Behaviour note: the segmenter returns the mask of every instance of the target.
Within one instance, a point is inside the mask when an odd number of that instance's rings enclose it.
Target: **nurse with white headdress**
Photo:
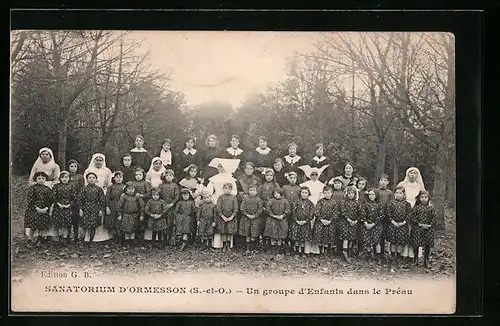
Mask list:
[[[212,202],[216,204],[219,197],[224,193],[223,188],[224,184],[231,183],[232,185],[231,195],[237,196],[237,190],[236,179],[231,175],[235,172],[239,165],[240,161],[239,159],[230,159],[214,158],[209,164],[210,168],[211,167],[217,168],[218,172],[216,175],[211,177],[206,188],[206,191],[212,194]],[[221,234],[215,234],[213,238],[212,245],[215,248],[223,248],[223,241],[230,241],[230,247],[234,246],[233,245],[233,238],[231,234],[228,239],[223,239]]]
[[[96,185],[103,189],[106,195],[107,188],[111,186],[112,182],[111,180],[113,175],[110,169],[106,167],[105,155],[100,153],[95,153],[92,157],[88,167],[84,172],[85,184],[87,186],[87,174],[91,172],[97,175],[97,180]],[[101,224],[96,230],[95,236],[93,240],[95,242],[105,241],[112,238],[112,234],[105,228]],[[87,233],[85,236],[85,241],[89,241],[91,236]],[[80,234],[84,234],[82,229]],[[104,219],[104,213],[103,216]]]

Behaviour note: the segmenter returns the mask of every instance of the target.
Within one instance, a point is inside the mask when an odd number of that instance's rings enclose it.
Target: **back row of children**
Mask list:
[[[383,254],[384,243],[388,243],[387,250],[392,256],[415,257],[414,248],[424,247],[424,263],[428,263],[429,252],[432,245],[435,214],[417,168],[408,169],[405,180],[397,186],[394,193],[388,189],[388,175],[381,175],[378,189],[367,189],[367,179],[354,177],[352,164],[346,164],[343,175],[329,179],[321,178],[329,162],[322,154],[323,146],[318,143],[313,166],[301,164],[296,154],[297,146],[290,143],[288,156],[272,160],[269,168],[262,157],[270,154],[266,139],[262,137],[256,150],[255,162],[229,158],[213,157],[202,171],[196,164],[193,138],[186,141],[185,158],[179,157],[177,172],[171,168],[175,159],[164,145],[158,157],[152,158],[148,173],[135,164],[133,153],[145,153],[139,148],[143,137],[137,137],[135,150],[123,157],[123,171],[112,172],[106,167],[104,155],[95,153],[83,178],[78,172],[78,162],[69,161],[68,172],[62,171],[56,179],[52,152],[46,148],[42,149],[32,172],[34,184],[29,190],[25,226],[33,232],[38,230],[40,235],[50,227],[57,230],[56,234],[69,239],[71,227],[77,240],[82,227],[89,243],[96,240],[96,232],[106,233],[101,239],[116,237],[120,242],[131,239],[150,239],[163,245],[178,236],[181,240],[181,250],[185,249],[189,238],[197,238],[208,246],[230,250],[235,235],[244,236],[247,250],[255,249],[258,242],[266,248],[292,249],[299,253],[324,253],[334,250],[349,261],[353,254],[368,252],[370,257]],[[233,136],[230,148],[239,156],[237,136]],[[207,142],[209,150],[216,141],[215,136],[209,136]],[[41,186],[52,181],[56,182],[52,190]],[[295,169],[310,180],[299,182],[300,176]]]

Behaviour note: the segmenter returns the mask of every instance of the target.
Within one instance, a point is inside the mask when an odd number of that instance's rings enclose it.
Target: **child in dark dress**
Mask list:
[[[124,172],[123,173],[123,183],[125,184],[130,181],[134,181],[135,179],[135,169],[133,166],[132,155],[130,154],[125,154],[122,158],[120,171]]]
[[[120,241],[120,234],[117,208],[118,202],[120,198],[123,194],[125,190],[125,186],[123,182],[123,178],[124,174],[120,171],[115,171],[112,178],[112,185],[108,189],[106,193],[106,216],[104,220],[104,225],[112,234],[116,236],[117,241]]]
[[[345,198],[339,203],[339,238],[342,242],[342,251],[344,259],[348,262],[350,262],[353,252],[354,242],[356,242],[358,238],[360,215],[360,206],[356,198],[357,190],[355,186],[348,186],[346,189]]]
[[[326,185],[323,189],[323,196],[317,203],[315,209],[315,220],[313,230],[313,242],[319,244],[320,253],[323,254],[330,248],[332,252],[337,243],[336,238],[337,234],[338,212],[337,207],[338,203],[332,198],[332,188]]]
[[[410,215],[410,219],[414,224],[411,230],[410,237],[410,242],[416,249],[423,248],[424,252],[424,264],[425,268],[429,268],[430,251],[434,244],[434,229],[437,221],[436,214],[436,210],[430,202],[430,196],[428,192],[424,190],[421,190],[416,198],[415,206],[412,209]],[[416,258],[417,266],[418,264],[418,258]]]
[[[159,186],[160,197],[166,202],[167,206],[167,211],[165,215],[166,221],[165,238],[165,245],[169,245],[175,239],[174,228],[173,228],[175,217],[174,211],[174,207],[180,197],[180,189],[178,185],[174,181],[175,176],[173,170],[166,170],[162,177],[164,182]]]
[[[132,149],[129,153],[132,157],[133,166],[136,168],[140,168],[144,170],[148,169],[152,158],[150,154],[148,152],[144,147],[144,137],[140,135],[136,135],[135,143],[136,147]]]
[[[299,253],[301,252],[305,254],[305,242],[311,240],[312,238],[311,221],[314,217],[315,208],[313,203],[308,199],[311,194],[309,188],[305,187],[301,187],[300,198],[294,205],[294,209],[292,213],[291,224],[290,239],[295,242],[295,251]]]
[[[248,187],[248,195],[242,199],[240,208],[241,214],[239,225],[239,235],[245,237],[246,249],[246,253],[248,253],[255,248],[255,240],[261,236],[262,224],[262,220],[263,204],[261,199],[257,195],[257,185],[253,184]]]
[[[164,200],[160,198],[160,193],[158,188],[154,188],[151,192],[151,197],[146,204],[144,212],[148,219],[147,226],[148,224],[148,228],[152,230],[152,248],[156,248],[157,237],[160,242],[160,246],[163,247],[164,243],[164,232],[167,226],[166,220],[165,216],[168,209],[168,205]]]
[[[236,197],[230,194],[234,186],[230,183],[223,184],[223,193],[217,200],[217,205],[218,217],[216,220],[216,229],[215,233],[221,234],[223,243],[223,247],[222,250],[225,251],[230,250],[233,234],[237,234],[238,228],[238,223],[236,218],[238,211],[238,203]]]
[[[140,196],[136,196],[135,187],[132,181],[127,182],[125,189],[125,194],[121,196],[118,202],[117,209],[118,213],[119,227],[121,232],[121,243],[127,240],[133,240],[135,237],[135,233],[138,227],[139,222],[144,220],[144,201]]]
[[[283,198],[283,191],[279,188],[275,188],[273,192],[273,197],[267,203],[266,209],[267,215],[264,233],[264,237],[268,238],[272,247],[279,248],[280,245],[284,250],[284,241],[288,236],[288,216],[291,212],[289,202]]]
[[[360,203],[361,205],[366,200],[367,196],[367,183],[368,183],[367,179],[360,177],[356,182],[357,193],[356,198]]]
[[[379,179],[379,184],[378,191],[380,203],[382,207],[384,213],[384,217],[382,222],[383,224],[383,229],[381,239],[381,245],[383,249],[383,253],[390,253],[389,243],[386,239],[387,235],[388,223],[389,223],[386,215],[385,214],[385,210],[386,204],[390,201],[394,199],[394,193],[388,188],[389,182],[389,176],[386,174],[382,174]]]
[[[77,243],[79,238],[79,232],[80,222],[78,202],[79,195],[84,186],[85,181],[82,174],[78,173],[79,165],[76,160],[72,159],[68,161],[68,168],[70,175],[70,179],[69,183],[72,185],[74,194],[74,199],[71,206],[72,214],[72,218],[71,222],[73,231],[73,238],[75,243]]]
[[[297,185],[298,178],[296,172],[291,172],[287,174],[288,183],[282,187],[283,191],[283,197],[289,202],[291,211],[293,213],[295,205],[300,198],[301,187]],[[293,242],[290,238],[291,227],[292,223],[292,213],[287,216],[289,228],[288,238],[284,240],[290,250],[293,249],[292,242]],[[286,253],[289,254],[290,252]]]
[[[397,187],[394,192],[394,200],[387,202],[386,207],[386,215],[389,222],[387,232],[387,239],[390,243],[390,251],[393,262],[397,258],[396,255],[401,256],[403,253],[403,247],[409,244],[409,216],[411,205],[405,199],[405,187]]]
[[[52,211],[52,216],[53,224],[57,237],[62,236],[69,243],[72,223],[72,211],[71,207],[75,199],[74,187],[69,183],[70,179],[70,174],[66,171],[62,171],[59,177],[60,183],[55,184],[52,189],[54,203]]]
[[[79,197],[80,216],[82,219],[82,227],[88,232],[90,237],[87,243],[89,249],[96,233],[96,228],[100,226],[105,207],[105,195],[103,189],[96,185],[97,180],[97,176],[93,171],[86,174],[87,185],[82,190]]]
[[[197,214],[197,236],[199,237],[202,244],[206,249],[212,247],[211,240],[214,233],[214,228],[216,225],[215,221],[217,214],[217,209],[216,205],[212,201],[212,194],[208,192],[204,192],[202,196],[203,197],[203,201],[198,209]]]
[[[254,175],[255,165],[251,162],[247,162],[243,165],[244,167],[244,174],[242,174],[237,178],[237,182],[238,194],[240,200],[242,200],[245,196],[249,194],[249,188],[252,186],[259,187],[262,182],[260,178]]]
[[[317,168],[320,169],[324,166],[329,164],[329,160],[328,157],[324,156],[324,148],[323,144],[319,143],[315,145],[315,154],[316,154],[311,160],[308,165],[313,168]],[[327,173],[324,173],[319,176],[319,181],[326,184],[328,177]]]
[[[378,192],[372,188],[367,191],[366,196],[367,197],[362,207],[361,230],[361,236],[360,243],[365,252],[369,253],[372,260],[375,258],[375,252],[380,260],[381,253],[381,238],[384,225],[383,224],[384,215],[383,211],[383,207],[379,200]]]
[[[137,168],[134,173],[135,179],[132,183],[134,185],[135,189],[136,196],[140,197],[145,202],[150,199],[151,193],[151,187],[150,183],[145,180],[146,172],[141,168]],[[145,227],[144,220],[140,220],[137,224],[137,229],[135,233],[135,238],[139,245],[141,245],[144,237],[144,233]]]
[[[273,170],[275,175],[275,179],[279,186],[282,187],[288,184],[287,173],[284,168],[284,163],[282,159],[277,157],[274,161],[273,166]]]
[[[182,178],[187,177],[190,164],[191,165],[195,165],[202,168],[202,159],[203,161],[202,153],[195,149],[195,137],[188,137],[185,141],[185,147],[176,157],[176,165],[177,165],[176,169],[175,174],[178,179],[176,180],[182,180]],[[201,169],[198,171],[201,173]]]
[[[191,198],[190,193],[188,189],[182,189],[181,194],[181,199],[176,203],[174,212],[175,218],[175,223],[176,235],[182,237],[182,244],[179,251],[183,251],[187,245],[189,239],[189,235],[192,233],[193,219],[196,213],[196,210],[194,202]]]
[[[266,221],[268,219],[264,216],[267,216],[267,202],[273,197],[274,190],[279,188],[279,186],[276,182],[274,178],[274,171],[270,168],[265,170],[264,175],[264,179],[263,183],[259,186],[258,191],[258,197],[262,199],[263,203],[263,208],[264,206],[266,210],[264,212],[263,221]],[[263,246],[271,245],[270,238],[265,238],[264,236],[263,241]],[[261,234],[264,230],[264,225],[263,223]]]
[[[48,230],[50,222],[49,209],[53,202],[53,198],[51,189],[45,185],[45,183],[48,177],[45,172],[39,171],[34,174],[33,180],[35,183],[28,188],[27,200],[28,204],[25,212],[24,227],[31,229],[32,232],[29,236],[29,242],[33,241],[32,236],[36,231]],[[38,232],[37,247],[40,243],[41,239],[40,232]]]

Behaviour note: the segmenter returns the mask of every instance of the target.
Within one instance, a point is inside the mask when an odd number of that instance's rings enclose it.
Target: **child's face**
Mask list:
[[[266,173],[265,176],[265,180],[269,182],[273,180],[273,174],[271,173]]]
[[[328,199],[330,199],[332,196],[332,192],[331,190],[327,190],[323,192],[324,197]]]
[[[283,167],[282,163],[280,162],[275,162],[273,166],[276,171],[280,171]]]
[[[351,200],[355,198],[355,193],[353,191],[349,191],[347,194],[347,198]]]
[[[246,175],[250,176],[254,173],[254,169],[251,165],[247,165],[244,170]]]
[[[209,195],[204,195],[203,199],[205,203],[210,203],[211,201],[211,196]]]
[[[259,142],[259,146],[262,150],[263,149],[267,148],[267,141],[260,139]]]
[[[309,196],[309,191],[304,189],[305,190],[301,190],[300,194],[302,199],[307,199]]]
[[[297,152],[297,148],[294,146],[290,146],[288,149],[290,157],[291,156],[295,156]]]
[[[155,171],[159,171],[161,169],[162,165],[162,161],[158,160],[153,163],[153,168]]]
[[[40,157],[44,163],[46,163],[50,161],[51,156],[49,152],[45,151],[44,150],[41,154],[40,152]]]
[[[159,200],[160,197],[158,193],[153,193],[152,195],[152,199],[155,200]]]
[[[351,175],[353,171],[353,167],[351,165],[347,164],[345,167],[345,174],[347,175]]]
[[[389,181],[385,178],[383,178],[379,180],[379,184],[380,188],[385,189],[388,185]]]
[[[275,199],[280,199],[281,198],[281,194],[278,192],[276,190],[273,194]]]
[[[250,188],[249,189],[249,195],[252,196],[256,196],[257,194],[257,189],[254,187]]]
[[[409,180],[413,182],[414,181],[415,181],[418,175],[418,174],[415,170],[411,170],[408,174]]]
[[[69,172],[72,173],[76,173],[78,168],[78,165],[75,163],[71,163],[69,166]]]
[[[36,183],[40,184],[44,184],[46,180],[45,176],[39,175],[38,177],[37,175],[36,182]]]
[[[188,139],[190,140],[186,141],[185,145],[187,149],[192,149],[194,146],[194,141],[192,139]]]
[[[140,171],[137,172],[134,174],[136,182],[137,181],[142,181],[143,177],[144,177],[142,172],[138,172]]]
[[[95,184],[97,180],[96,176],[92,174],[91,174],[87,176],[87,182],[90,184]]]
[[[318,147],[315,152],[316,154],[316,156],[321,157],[323,156],[324,152],[324,151],[323,147]]]
[[[188,193],[184,193],[183,192],[182,197],[184,200],[189,200],[190,194]]]
[[[135,144],[137,148],[142,148],[144,145],[144,140],[143,140],[140,138],[136,138],[135,140]]]
[[[228,186],[224,186],[223,188],[224,194],[230,194],[232,190],[232,188]]]
[[[103,159],[101,157],[97,157],[94,159],[95,165],[98,169],[99,168],[103,166]]]
[[[170,150],[170,143],[166,143],[162,144],[162,149],[166,152]]]
[[[311,180],[316,181],[318,180],[318,175],[317,173],[313,173],[309,176],[311,176]]]
[[[68,183],[70,179],[69,175],[65,174],[64,173],[61,177],[60,175],[60,182],[64,184]]]
[[[366,183],[365,181],[361,181],[359,182],[358,183],[358,184],[357,188],[360,190],[364,190],[366,187]]]
[[[127,187],[126,192],[128,195],[134,195],[135,191],[135,188],[133,187]]]
[[[418,197],[420,198],[420,202],[423,204],[427,204],[429,200],[429,196],[426,194],[422,194]]]
[[[334,187],[334,189],[339,190],[341,190],[342,186],[342,182],[338,181],[335,181],[333,185]]]
[[[189,175],[191,178],[195,178],[197,175],[197,170],[195,169],[190,169],[189,171]]]
[[[174,180],[174,176],[170,173],[165,175],[165,180],[168,182],[172,182]]]
[[[396,200],[400,200],[404,199],[404,193],[401,189],[397,189],[394,194]]]
[[[130,167],[132,162],[132,160],[130,156],[125,156],[127,157],[123,157],[123,165],[126,167]]]
[[[239,145],[239,140],[235,138],[232,138],[230,142],[230,144],[233,149],[237,149]]]
[[[376,195],[374,191],[369,191],[368,193],[368,197],[370,201],[375,201],[376,197]]]
[[[220,163],[218,166],[218,172],[220,173],[224,173],[225,171],[222,165]]]
[[[214,138],[210,138],[208,141],[208,146],[211,147],[215,147],[216,145],[216,140]]]
[[[115,183],[120,184],[123,182],[123,176],[120,174],[118,174],[114,177]]]
[[[293,175],[289,177],[289,182],[291,185],[295,185],[297,181],[297,176],[295,175]]]

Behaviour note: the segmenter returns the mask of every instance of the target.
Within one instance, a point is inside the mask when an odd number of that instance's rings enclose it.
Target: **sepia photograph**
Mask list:
[[[454,314],[456,307],[456,246],[455,37],[447,32],[292,32],[228,31],[15,30],[11,31],[10,142],[10,270],[11,308],[13,312],[186,313],[267,314],[271,313],[318,314]]]

